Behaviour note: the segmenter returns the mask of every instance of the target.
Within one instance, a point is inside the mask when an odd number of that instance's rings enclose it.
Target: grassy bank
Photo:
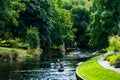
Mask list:
[[[99,57],[99,56],[92,58],[89,60],[83,63],[77,67],[76,72],[77,74],[86,80],[120,80],[120,74],[110,70],[104,68],[100,65],[99,64],[97,61]]]
[[[22,57],[28,57],[32,58],[34,56],[32,55],[27,53],[27,50],[23,49],[10,48],[2,47],[0,47],[0,52],[5,51],[15,50],[21,54],[24,56]]]
[[[27,52],[27,50],[21,49],[12,48],[0,47],[0,62],[11,62],[16,61],[20,62],[23,61],[28,58],[33,58],[34,56],[34,55]]]

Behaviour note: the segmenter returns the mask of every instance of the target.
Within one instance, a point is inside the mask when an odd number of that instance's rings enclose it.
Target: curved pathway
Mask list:
[[[103,66],[103,67],[114,71],[118,73],[120,73],[120,68],[115,68],[114,66],[110,66],[110,63],[107,61],[102,58],[104,57],[100,57],[98,60],[98,63]]]

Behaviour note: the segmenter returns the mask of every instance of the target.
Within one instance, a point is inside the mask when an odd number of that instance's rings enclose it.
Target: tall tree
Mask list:
[[[74,38],[77,43],[78,43],[79,47],[84,48],[86,48],[88,43],[89,39],[87,35],[86,30],[90,20],[89,17],[89,11],[92,3],[88,0],[68,0],[70,1],[66,0],[65,1],[65,3],[63,7],[66,9],[71,11],[73,24],[73,29],[75,36],[75,38]]]
[[[91,36],[90,45],[93,47],[97,47],[99,49],[104,48],[108,46],[108,36],[112,35],[113,34],[118,34],[119,29],[118,24],[120,20],[120,0],[114,0],[116,1],[110,0],[94,0],[93,7],[91,9],[91,17],[92,21],[89,28],[91,33],[90,36]]]
[[[52,20],[50,14],[51,16],[50,11],[50,1],[48,0],[22,0],[26,5],[26,11],[23,13],[21,13],[21,17],[20,19],[21,25],[24,29],[24,30],[28,29],[26,28],[31,26],[30,25],[37,27],[40,33],[41,45],[42,48],[45,49],[49,48],[51,45],[51,36],[50,38],[51,34],[52,24]]]
[[[89,13],[84,7],[83,9],[79,6],[72,8],[73,22],[75,23],[73,25],[75,29],[77,29],[76,33],[75,31],[75,37],[76,35],[75,42],[76,40],[79,45],[79,47],[84,48],[86,48],[88,43],[88,39],[89,39],[87,35],[86,34],[86,30],[90,20],[89,17]]]
[[[19,13],[25,10],[25,4],[20,1],[22,0],[0,0],[0,31],[1,33],[12,32],[10,31],[15,29],[13,29],[14,27],[13,26],[17,27],[15,26],[18,26],[19,22],[18,24]]]
[[[59,4],[64,2],[61,0],[52,0],[52,5],[53,3],[52,9],[53,13],[52,17],[53,15],[54,27],[53,32],[55,32],[51,35],[53,35],[52,39],[53,43],[53,45],[59,46],[64,43],[67,45],[65,46],[71,45],[73,41],[74,37],[74,35],[72,29],[71,15],[70,11],[69,11],[65,9],[63,9],[63,4]]]

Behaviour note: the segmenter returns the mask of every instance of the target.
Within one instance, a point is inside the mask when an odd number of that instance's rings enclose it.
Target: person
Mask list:
[[[75,49],[76,51],[77,49],[77,42],[74,43]]]
[[[60,68],[64,68],[63,64],[61,62],[60,67]]]
[[[65,44],[63,42],[63,45],[61,47],[61,52],[65,52],[66,51],[65,48]]]
[[[57,59],[56,65],[59,66],[61,64],[60,59]]]

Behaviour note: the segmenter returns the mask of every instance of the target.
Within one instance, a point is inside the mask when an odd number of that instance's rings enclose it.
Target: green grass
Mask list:
[[[103,68],[100,64],[99,66],[99,62],[98,64],[97,59],[100,57],[98,56],[93,58],[92,58],[89,60],[85,62],[78,66],[77,70],[76,71],[78,75],[79,75],[86,80],[120,80],[120,74],[115,72],[108,69]]]
[[[5,51],[13,50],[13,49],[17,51],[23,55],[24,57],[28,57],[32,58],[34,56],[30,54],[27,54],[27,50],[21,49],[12,48],[0,47],[0,51],[4,51],[7,50]]]
[[[11,50],[11,48],[0,47],[0,51],[7,50]]]

